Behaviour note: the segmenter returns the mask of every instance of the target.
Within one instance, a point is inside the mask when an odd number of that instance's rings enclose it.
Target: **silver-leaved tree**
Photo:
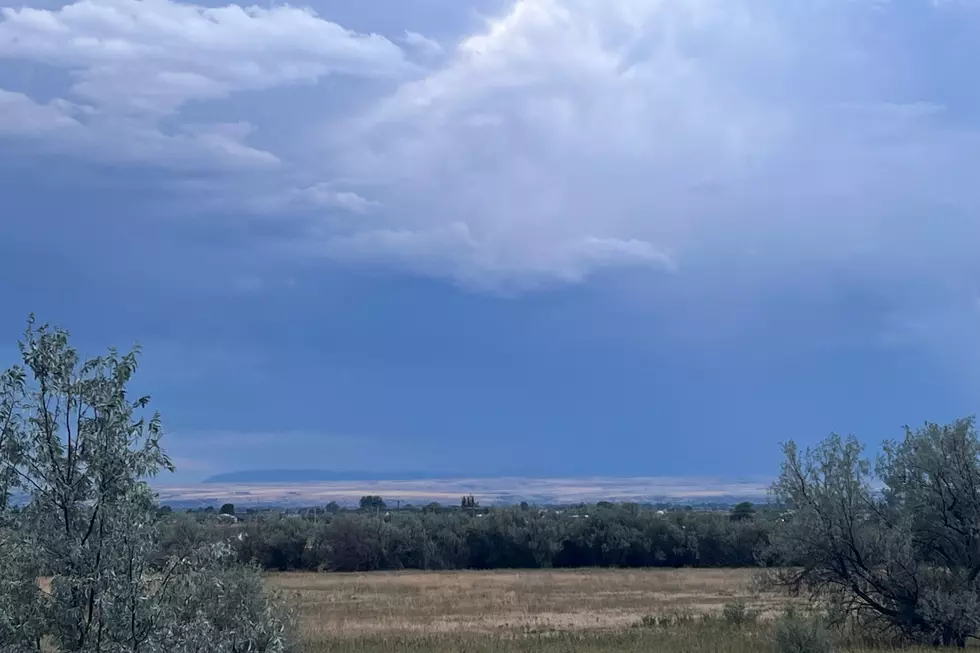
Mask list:
[[[103,356],[82,362],[63,330],[35,326],[33,318],[20,345],[23,364],[0,375],[0,652],[15,653],[43,651],[109,653],[208,653],[281,652],[291,649],[289,621],[275,597],[264,591],[259,571],[235,565],[228,545],[202,545],[189,555],[159,562],[155,498],[146,480],[173,466],[159,445],[162,433],[159,415],[145,416],[148,397],[132,398],[126,390],[137,368],[137,350],[123,355],[113,349]]]
[[[787,565],[771,574],[775,581],[794,590],[804,591],[830,608],[839,621],[848,616],[869,631],[920,643],[963,646],[980,634],[980,436],[971,417],[948,425],[928,424],[917,430],[907,429],[903,440],[886,443],[876,465],[866,458],[857,439],[832,436],[814,448],[801,451],[791,442],[785,448],[786,459],[774,488],[777,501],[788,508],[783,526],[773,535],[774,554]]]

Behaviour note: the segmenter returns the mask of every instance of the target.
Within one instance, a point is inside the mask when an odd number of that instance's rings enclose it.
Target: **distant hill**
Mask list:
[[[475,495],[483,505],[518,503],[525,500],[538,505],[589,503],[601,500],[658,504],[704,506],[733,504],[743,500],[764,501],[771,479],[729,479],[682,477],[534,477],[513,475],[495,476],[455,473],[438,475],[432,472],[380,472],[309,470],[253,470],[214,475],[204,483],[172,486],[154,486],[162,505],[179,506],[219,505],[231,501],[237,506],[313,506],[335,501],[343,505],[357,505],[360,497],[370,494],[383,495],[386,500],[421,505],[431,501],[458,505],[461,496]]]
[[[217,474],[204,479],[203,483],[242,484],[263,484],[334,482],[365,481],[413,481],[433,479],[477,478],[473,475],[448,474],[432,472],[380,472],[313,470],[249,470]]]

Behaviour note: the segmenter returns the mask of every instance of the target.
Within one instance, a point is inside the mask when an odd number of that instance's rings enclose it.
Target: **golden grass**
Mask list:
[[[787,598],[755,590],[754,570],[686,570],[627,570],[415,572],[348,574],[275,574],[269,582],[296,605],[302,624],[304,653],[366,653],[408,651],[443,653],[458,651],[513,653],[521,652],[564,653],[583,651],[598,653],[776,653],[767,622],[787,605]],[[720,619],[703,619],[703,615],[720,615],[725,605],[738,597],[763,616],[761,625],[737,630]],[[637,627],[644,617],[681,617],[679,624],[663,627]]]
[[[752,591],[752,570],[593,570],[576,571],[326,574],[286,574],[273,576],[273,584],[296,600],[305,625],[314,640],[368,634],[402,635],[409,634],[464,633],[497,634],[560,630],[569,631],[626,629],[646,615],[719,613],[725,604],[738,596],[755,608],[766,612],[777,608],[775,598]]]

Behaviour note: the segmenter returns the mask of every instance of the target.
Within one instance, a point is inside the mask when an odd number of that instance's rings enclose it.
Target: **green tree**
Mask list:
[[[875,467],[867,460],[857,439],[833,435],[812,450],[800,451],[793,442],[785,446],[785,461],[774,491],[779,504],[788,507],[784,527],[773,536],[774,551],[785,566],[772,580],[836,606],[839,618],[850,616],[879,631],[888,631],[913,642],[962,646],[980,630],[980,459],[980,444],[972,417],[947,425],[927,424],[918,430],[906,429],[904,440],[887,443]]]
[[[149,398],[131,398],[127,388],[137,366],[137,351],[121,354],[111,349],[105,356],[81,362],[64,331],[35,326],[32,319],[20,348],[24,367],[15,367],[0,376],[0,526],[0,650],[8,653],[48,650],[91,653],[187,653],[204,650],[226,653],[245,650],[279,653],[287,648],[286,621],[280,617],[256,570],[235,567],[228,545],[200,545],[182,557],[169,558],[155,567],[160,540],[155,498],[145,480],[163,469],[174,469],[160,446],[162,427],[158,415],[144,416]],[[11,510],[7,499],[15,492],[28,495],[22,510]],[[49,590],[37,581],[44,576],[51,578]]]
[[[225,515],[229,515],[234,516],[235,514],[235,507],[233,503],[226,503],[221,506],[219,510],[219,514]]]
[[[468,495],[461,498],[461,508],[465,510],[475,510],[479,505],[477,501],[473,495]]]
[[[386,509],[386,504],[382,497],[377,495],[362,496],[359,503],[361,510],[368,511],[378,512]]]
[[[731,509],[730,515],[731,521],[740,521],[754,519],[756,512],[754,505],[750,502],[744,501],[737,504]]]

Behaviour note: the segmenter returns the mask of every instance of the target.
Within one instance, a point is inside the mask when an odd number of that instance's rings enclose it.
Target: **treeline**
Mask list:
[[[544,510],[523,506],[470,510],[393,512],[349,511],[300,515],[255,512],[235,524],[212,513],[174,513],[164,518],[162,556],[179,553],[186,544],[205,538],[230,540],[242,562],[255,562],[269,570],[307,570],[358,571],[416,569],[447,570],[464,569],[592,567],[737,567],[759,565],[769,542],[774,517],[749,510],[710,513],[687,511],[666,512],[633,504],[608,504],[581,507],[573,511]]]

